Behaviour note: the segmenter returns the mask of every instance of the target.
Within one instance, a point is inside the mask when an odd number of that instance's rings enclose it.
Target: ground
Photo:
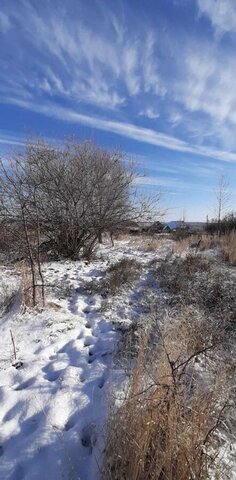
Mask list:
[[[0,480],[37,480],[44,477],[53,480],[97,480],[101,477],[100,471],[110,405],[116,398],[120,399],[130,374],[121,358],[125,353],[124,337],[130,326],[144,324],[149,313],[148,302],[146,296],[147,291],[160,301],[165,297],[152,273],[152,265],[157,265],[160,260],[173,258],[174,243],[164,237],[157,241],[147,237],[140,239],[130,237],[115,241],[114,248],[108,243],[98,246],[92,261],[61,261],[44,263],[43,267],[46,286],[46,308],[22,310],[21,297],[21,275],[15,267],[1,265],[0,270],[0,324],[1,342],[0,367]],[[111,268],[124,258],[135,261],[136,275],[134,279],[112,293],[104,280]],[[236,478],[234,464],[236,445],[231,431],[230,447],[228,456],[231,470],[230,479]],[[229,275],[234,278],[235,268],[220,265],[220,269],[228,269]],[[209,251],[204,254],[210,258],[215,253]],[[186,251],[174,255],[185,257]],[[14,359],[13,335],[16,351]]]
[[[125,379],[125,372],[114,359],[121,335],[120,326],[139,319],[143,307],[139,300],[147,282],[152,281],[149,277],[148,263],[155,258],[164,257],[170,249],[168,242],[157,251],[144,242],[144,248],[137,247],[132,240],[116,241],[114,248],[107,244],[98,248],[95,259],[89,263],[84,261],[73,262],[69,261],[51,262],[44,265],[44,272],[46,284],[47,305],[45,309],[22,312],[20,302],[20,277],[13,268],[1,266],[1,296],[9,303],[3,312],[0,321],[1,343],[0,366],[0,478],[6,480],[36,480],[45,477],[51,480],[68,479],[94,480],[99,477],[100,460],[103,448],[105,423],[112,391],[119,391]],[[139,276],[135,283],[110,298],[105,291],[95,291],[83,288],[90,282],[99,282],[108,268],[122,258],[136,259],[141,264]],[[14,366],[13,349],[11,331],[16,345],[17,360],[24,363],[18,370]]]

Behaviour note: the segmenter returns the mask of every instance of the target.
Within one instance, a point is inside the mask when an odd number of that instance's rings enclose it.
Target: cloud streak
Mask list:
[[[130,139],[171,150],[179,152],[188,153],[213,158],[227,162],[236,162],[236,153],[227,152],[208,147],[193,145],[175,137],[161,133],[149,128],[141,127],[131,123],[110,120],[106,120],[100,117],[91,116],[78,113],[74,110],[58,106],[53,104],[41,105],[24,101],[12,99],[7,100],[23,108],[37,112],[47,116],[59,119],[76,124],[76,123],[85,125],[89,127],[113,133]]]

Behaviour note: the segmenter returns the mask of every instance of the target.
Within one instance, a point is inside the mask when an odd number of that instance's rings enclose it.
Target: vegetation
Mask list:
[[[103,473],[104,480],[159,480],[222,479],[226,466],[221,457],[221,445],[219,432],[227,428],[233,389],[231,381],[232,363],[232,334],[235,330],[236,306],[236,291],[235,282],[223,271],[215,258],[207,257],[202,253],[192,252],[182,256],[171,255],[163,261],[153,261],[150,265],[154,278],[158,281],[161,288],[152,305],[152,313],[149,320],[145,319],[141,332],[139,323],[139,336],[143,331],[139,344],[135,346],[136,358],[135,365],[131,375],[129,387],[124,398],[114,405],[108,422]]]
[[[138,198],[133,187],[133,182],[136,175],[133,165],[126,161],[122,152],[102,149],[89,141],[78,144],[72,139],[59,148],[41,141],[28,143],[24,154],[14,154],[7,167],[1,161],[0,178],[0,194],[1,246],[8,252],[14,253],[16,259],[24,259],[31,276],[32,306],[36,305],[40,297],[45,303],[44,283],[41,265],[42,256],[49,250],[56,256],[77,259],[83,257],[90,258],[97,241],[101,242],[103,233],[109,231],[111,235],[133,221],[149,215],[154,205],[150,199]]]
[[[107,480],[163,480],[216,479],[220,478],[224,467],[219,457],[219,444],[215,433],[223,422],[228,404],[228,393],[223,371],[219,365],[217,372],[212,368],[216,352],[216,335],[206,337],[205,330],[207,323],[206,318],[189,309],[183,309],[172,322],[168,316],[160,323],[159,319],[153,318],[148,332],[146,332],[139,345],[139,352],[133,372],[129,391],[120,408],[114,409],[109,420],[107,432],[107,444],[103,469],[103,478]]]

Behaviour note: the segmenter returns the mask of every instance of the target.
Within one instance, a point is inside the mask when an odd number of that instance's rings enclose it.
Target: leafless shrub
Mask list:
[[[218,321],[225,324],[226,329],[234,327],[236,315],[236,287],[235,283],[226,273],[219,269],[218,265],[213,260],[209,260],[199,255],[188,255],[184,258],[178,257],[172,262],[163,262],[156,271],[156,275],[161,287],[169,293],[169,305],[178,304],[192,305],[202,309],[208,316],[214,317],[216,323]]]
[[[130,373],[133,359],[137,357],[140,345],[140,340],[143,334],[143,330],[142,325],[138,322],[135,321],[131,322],[125,322],[115,323],[115,329],[122,333],[122,335],[119,344],[119,349],[117,354],[116,359],[123,368]]]
[[[90,295],[100,294],[100,295],[106,292],[108,293],[108,291],[106,283],[104,278],[100,278],[98,279],[94,279],[84,282],[82,287],[82,291]]]
[[[99,294],[103,297],[104,301],[109,294],[114,295],[118,293],[121,288],[125,285],[130,286],[135,279],[139,276],[141,267],[140,263],[136,261],[131,259],[123,258],[123,259],[113,264],[109,267],[101,278],[95,279],[89,281],[84,283],[82,288],[85,293],[92,294]],[[101,305],[104,312],[106,309],[106,305],[105,304]]]
[[[107,271],[106,282],[109,292],[113,295],[117,293],[121,287],[128,284],[130,285],[140,274],[140,267],[141,267],[140,263],[135,260],[125,258],[110,266]]]
[[[180,293],[184,295],[185,291],[188,289],[190,282],[194,280],[199,272],[209,272],[211,268],[211,264],[208,260],[193,254],[189,254],[185,257],[175,257],[173,261],[167,262],[166,260],[162,261],[156,273],[158,278],[160,282],[161,287],[168,288],[169,291],[174,294],[178,294]]]
[[[214,374],[212,370],[212,364],[215,351],[215,335],[205,336],[206,319],[185,308],[172,322],[167,317],[161,326],[155,319],[152,327],[141,340],[136,365],[133,372],[129,391],[120,408],[114,410],[108,423],[103,475],[104,480],[162,480],[217,479],[222,478],[223,463],[219,457],[219,444],[217,433],[225,416],[225,411],[228,404],[228,391],[224,374],[219,370]]]

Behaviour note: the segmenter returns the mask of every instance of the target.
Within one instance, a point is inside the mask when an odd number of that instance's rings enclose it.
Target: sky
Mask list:
[[[103,147],[120,149],[135,161],[140,175],[137,181],[139,190],[151,193],[163,191],[162,208],[168,208],[167,220],[179,219],[184,215],[187,221],[204,221],[207,215],[214,217],[216,206],[216,192],[220,177],[224,175],[229,185],[230,201],[229,209],[236,209],[236,0],[14,0],[0,0],[0,153],[2,157],[23,146],[26,139],[39,136],[59,143],[68,136],[75,135],[78,140],[90,138]]]

